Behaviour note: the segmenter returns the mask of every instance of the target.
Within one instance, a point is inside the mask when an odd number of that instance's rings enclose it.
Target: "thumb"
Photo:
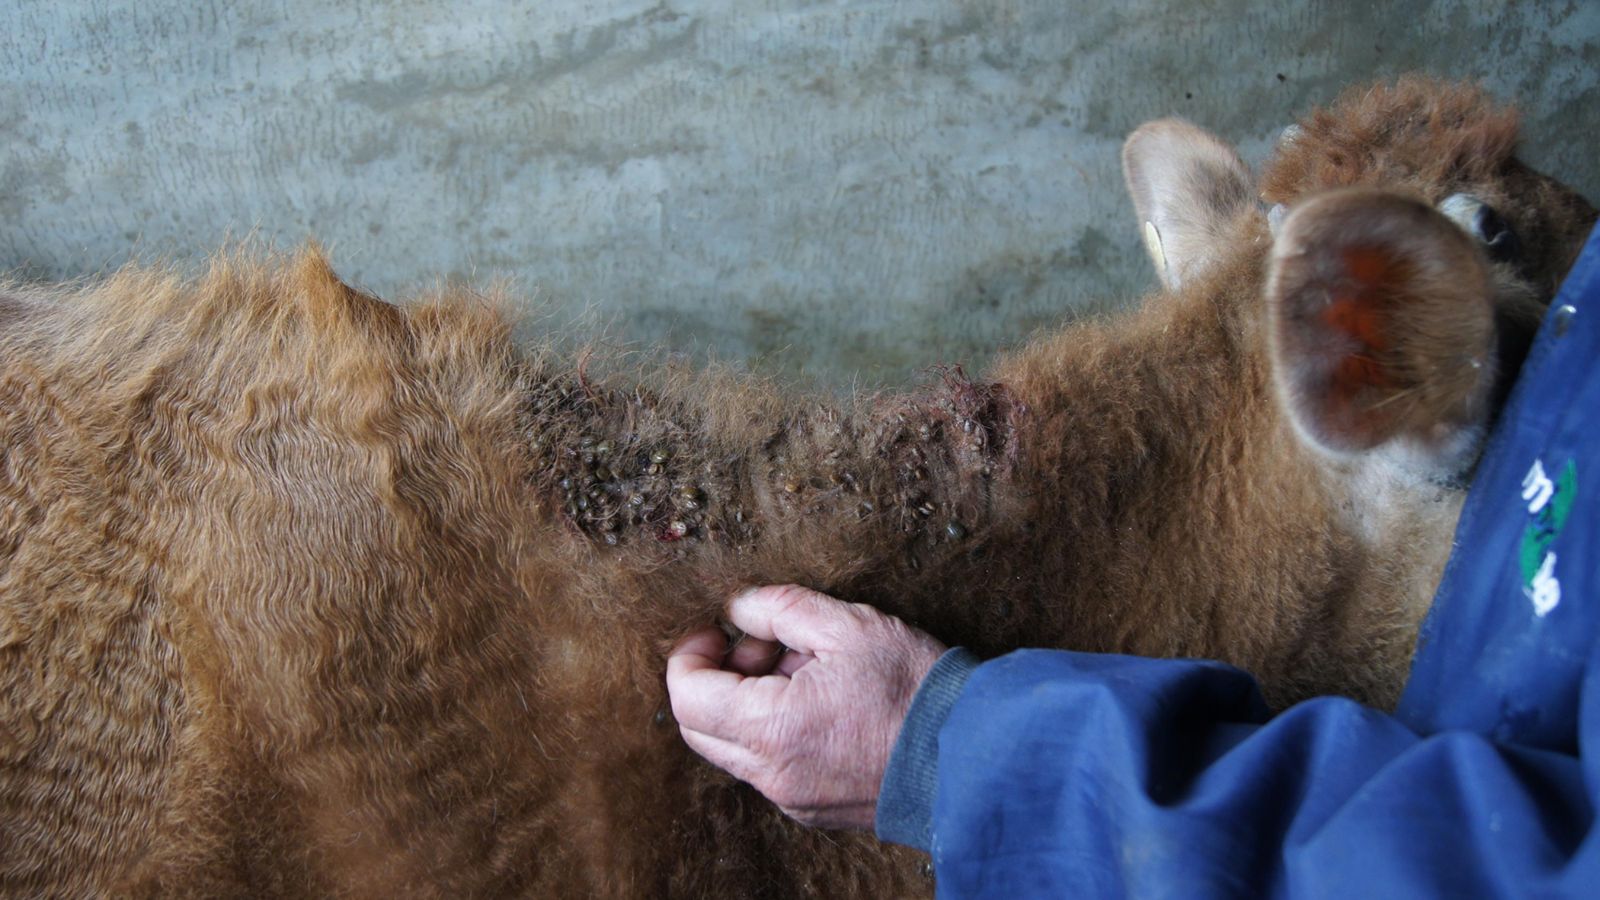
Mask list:
[[[737,595],[728,606],[728,619],[747,634],[762,640],[776,641],[791,649],[809,653],[834,649],[843,636],[865,624],[857,607],[816,591],[796,585],[758,587]]]

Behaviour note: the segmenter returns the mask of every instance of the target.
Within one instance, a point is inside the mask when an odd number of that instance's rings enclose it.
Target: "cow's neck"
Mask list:
[[[1356,553],[1328,526],[1327,491],[1279,415],[1267,378],[1259,330],[1260,260],[1246,253],[1233,268],[1178,295],[1153,298],[1141,311],[1043,339],[1003,361],[987,381],[949,369],[920,390],[848,402],[785,399],[746,384],[705,378],[655,391],[599,387],[569,369],[530,379],[530,440],[539,492],[580,543],[625,567],[675,567],[705,610],[742,584],[794,580],[900,613],[946,638],[989,652],[1038,644],[1151,654],[1219,656],[1270,674],[1305,655],[1292,647],[1327,631],[1315,607],[1341,588],[1328,578]],[[694,615],[692,606],[662,606],[663,624]]]
[[[1262,673],[1283,698],[1317,687],[1346,631],[1342,616],[1354,589],[1343,574],[1365,570],[1364,549],[1339,524],[1334,477],[1300,444],[1282,413],[1269,376],[1263,327],[1260,252],[1250,252],[1178,294],[1155,297],[1134,315],[1045,339],[997,368],[996,375],[1030,416],[1023,435],[1015,517],[1045,526],[1023,536],[1044,577],[1029,588],[1060,611],[1039,613],[1027,625],[1034,636],[1012,633],[1005,637],[1057,643],[1091,650],[1223,658]]]

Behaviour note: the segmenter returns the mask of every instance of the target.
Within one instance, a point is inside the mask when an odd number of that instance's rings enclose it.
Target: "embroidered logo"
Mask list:
[[[1524,594],[1530,601],[1537,616],[1544,617],[1560,603],[1561,587],[1556,574],[1557,554],[1550,549],[1566,523],[1576,497],[1576,464],[1569,460],[1554,480],[1548,475],[1541,460],[1536,460],[1522,481],[1522,496],[1532,520],[1523,532],[1519,554],[1519,562]]]

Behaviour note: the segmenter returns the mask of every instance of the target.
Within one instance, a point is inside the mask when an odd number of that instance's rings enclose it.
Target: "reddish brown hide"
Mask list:
[[[952,369],[919,391],[841,400],[795,397],[749,379],[662,369],[600,377],[544,350],[515,347],[494,305],[462,295],[397,308],[342,286],[316,252],[289,261],[221,259],[197,282],[133,268],[92,286],[8,289],[0,316],[0,894],[882,898],[931,892],[918,854],[793,825],[757,795],[696,760],[679,741],[662,689],[663,650],[745,584],[796,581],[877,606],[987,655],[1023,645],[1222,658],[1256,672],[1275,704],[1330,690],[1384,705],[1396,697],[1499,386],[1595,217],[1583,199],[1515,162],[1513,118],[1471,88],[1409,80],[1359,91],[1305,121],[1265,173],[1265,198],[1295,208],[1275,237],[1254,201],[1258,187],[1227,147],[1182,122],[1153,126],[1129,142],[1130,178],[1169,289],[1127,315],[1041,337],[974,382]],[[1523,241],[1521,257],[1498,262],[1434,207],[1456,194],[1493,207]],[[1455,260],[1457,275],[1433,277],[1438,260]]]

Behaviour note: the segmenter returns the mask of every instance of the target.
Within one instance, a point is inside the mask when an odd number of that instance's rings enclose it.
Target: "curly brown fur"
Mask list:
[[[976,382],[951,369],[916,391],[839,402],[791,396],[752,379],[668,369],[597,377],[553,353],[515,347],[495,303],[457,294],[397,308],[343,286],[315,251],[291,260],[222,259],[197,283],[133,268],[93,287],[4,291],[0,325],[0,891],[7,894],[685,897],[883,897],[928,894],[923,857],[864,837],[807,830],[688,752],[677,736],[662,687],[663,650],[745,584],[794,580],[877,606],[988,655],[1023,645],[1223,658],[1253,670],[1278,704],[1323,690],[1392,702],[1449,539],[1460,493],[1438,487],[1374,535],[1349,519],[1349,478],[1298,438],[1274,395],[1262,305],[1268,246],[1265,220],[1250,212],[1231,231],[1235,252],[1176,294],[1119,319],[1043,337]],[[1547,258],[1572,254],[1569,230]]]
[[[1299,133],[1282,141],[1262,177],[1261,193],[1266,202],[1292,204],[1305,196],[1337,187],[1375,186],[1412,192],[1434,205],[1451,193],[1471,189],[1508,217],[1533,252],[1519,274],[1534,280],[1541,295],[1552,294],[1573,262],[1594,214],[1589,204],[1554,180],[1529,169],[1513,156],[1519,131],[1516,111],[1495,104],[1481,87],[1410,74],[1391,84],[1378,84],[1348,91],[1332,107],[1316,110],[1298,123]]]

